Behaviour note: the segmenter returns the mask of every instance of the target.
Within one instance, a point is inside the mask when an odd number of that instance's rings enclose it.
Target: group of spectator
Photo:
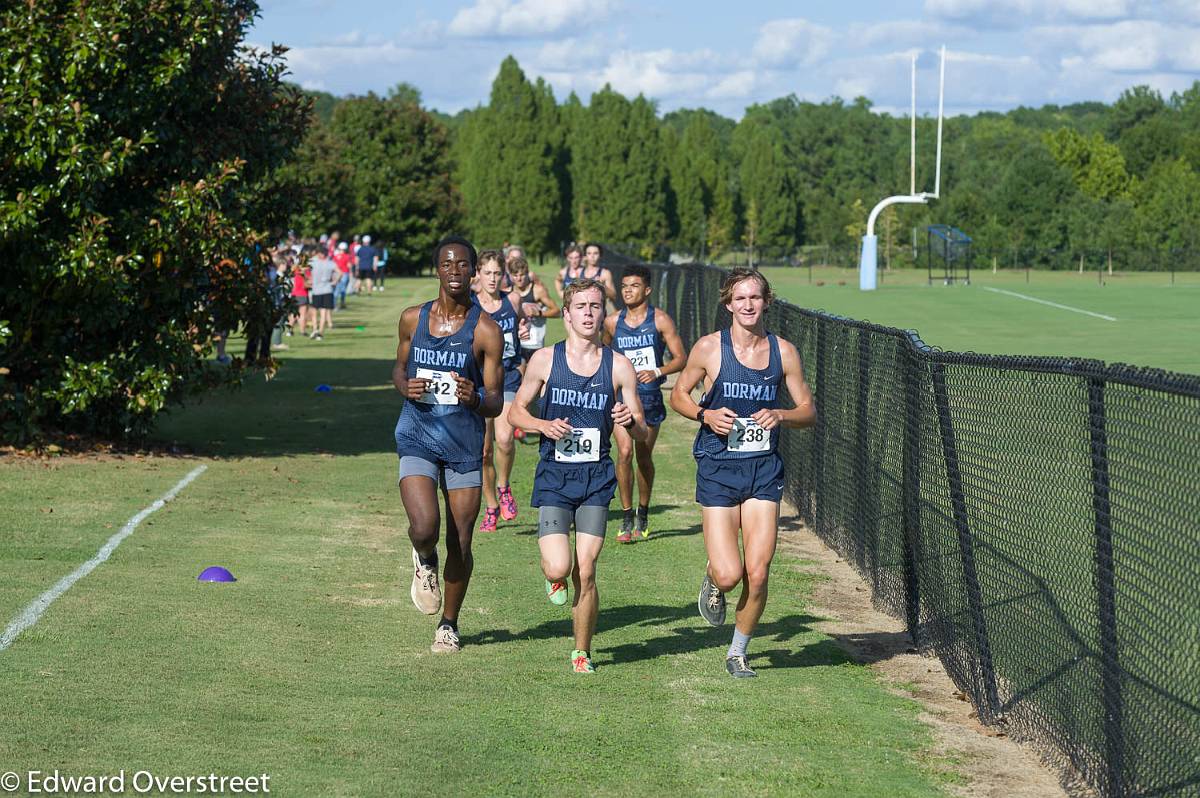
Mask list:
[[[333,328],[333,314],[347,307],[347,297],[385,291],[388,249],[373,244],[370,235],[355,235],[351,241],[341,240],[339,233],[335,232],[316,239],[301,239],[291,234],[270,251],[271,263],[268,278],[273,302],[272,318],[265,323],[263,319],[246,319],[246,362],[266,361],[272,352],[290,348],[282,339],[299,334],[321,342],[326,331]],[[221,332],[215,337],[216,361],[228,364],[232,359],[225,351],[228,332]],[[289,297],[292,305],[291,313],[285,310]],[[260,329],[268,333],[257,334]]]

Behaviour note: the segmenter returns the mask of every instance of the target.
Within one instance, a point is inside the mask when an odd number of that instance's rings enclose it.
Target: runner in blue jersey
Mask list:
[[[713,626],[725,620],[725,594],[740,582],[744,585],[737,607],[733,640],[725,658],[729,675],[740,678],[756,676],[746,661],[746,648],[766,604],[769,568],[776,548],[778,510],[784,485],[783,465],[777,450],[780,427],[805,427],[815,422],[816,412],[795,346],[765,331],[764,314],[773,297],[767,279],[754,269],[734,269],[724,281],[719,298],[732,316],[731,326],[697,340],[671,394],[671,405],[681,416],[701,422],[693,448],[697,464],[696,502],[702,506],[702,525],[709,562],[698,600],[700,615]],[[707,389],[699,404],[692,399],[691,391],[703,381]],[[794,406],[786,408],[779,388],[785,386]],[[741,531],[742,551],[737,543]]]
[[[566,264],[560,271],[556,279],[556,287],[560,296],[564,296],[564,289],[574,281],[582,279],[590,279],[601,283],[607,300],[613,303],[617,295],[611,272],[599,264],[602,254],[602,246],[596,243],[588,243],[585,248],[575,244],[569,245],[564,253]]]
[[[602,284],[586,279],[573,282],[565,289],[563,313],[567,340],[534,353],[508,417],[514,426],[538,430],[542,436],[531,504],[539,508],[538,539],[547,594],[552,604],[566,603],[568,576],[576,589],[572,609],[575,648],[569,661],[577,674],[594,672],[590,652],[599,606],[595,572],[607,525],[607,509],[616,488],[615,469],[609,453],[610,435],[614,425],[623,427],[637,440],[644,440],[648,433],[637,396],[635,372],[628,359],[601,344],[605,297]],[[544,394],[541,413],[536,418],[528,409]],[[573,524],[576,532],[573,555],[568,534]]]
[[[472,570],[471,540],[480,505],[481,465],[485,419],[497,416],[503,405],[502,337],[498,326],[474,299],[470,287],[476,264],[476,251],[464,238],[447,237],[434,248],[433,259],[440,286],[438,299],[405,309],[399,323],[399,341],[392,379],[405,401],[394,433],[399,457],[399,489],[408,518],[414,572],[410,594],[419,611],[436,615],[443,601],[438,579],[439,483],[446,501],[445,603],[431,650],[438,654],[460,650],[457,622]]]
[[[514,431],[507,419],[507,413],[521,382],[520,339],[529,337],[528,323],[524,317],[520,294],[514,290],[505,292],[501,286],[505,272],[502,254],[497,250],[484,250],[479,256],[476,298],[481,307],[499,326],[503,340],[502,362],[504,371],[504,408],[496,418],[487,420],[483,449],[483,496],[485,503],[484,517],[478,530],[482,532],[495,532],[499,519],[514,520],[517,516],[518,508],[509,483],[515,454]]]
[[[624,268],[621,279],[621,295],[625,307],[620,313],[605,319],[605,337],[614,349],[629,358],[636,372],[638,394],[649,430],[647,440],[636,442],[620,428],[615,434],[618,451],[616,466],[619,493],[624,515],[621,530],[617,537],[618,543],[632,543],[635,538],[645,539],[649,536],[648,515],[655,474],[652,456],[660,426],[667,416],[661,390],[667,375],[681,371],[685,363],[684,347],[673,321],[668,314],[650,304],[651,272],[644,264],[632,264]],[[636,450],[637,460],[638,507],[635,514],[633,507],[633,458]],[[668,363],[663,360],[666,351],[672,356]]]

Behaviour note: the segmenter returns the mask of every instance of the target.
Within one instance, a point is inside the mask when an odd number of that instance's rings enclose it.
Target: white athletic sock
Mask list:
[[[751,635],[741,633],[735,626],[732,641],[727,653],[727,657],[742,656],[746,655],[747,648],[751,638]]]

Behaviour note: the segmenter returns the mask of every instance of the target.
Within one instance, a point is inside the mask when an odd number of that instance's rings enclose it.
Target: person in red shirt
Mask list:
[[[338,244],[336,252],[332,258],[340,274],[339,279],[334,291],[334,298],[338,309],[345,309],[347,289],[350,281],[353,257],[349,251],[349,245],[343,241]]]

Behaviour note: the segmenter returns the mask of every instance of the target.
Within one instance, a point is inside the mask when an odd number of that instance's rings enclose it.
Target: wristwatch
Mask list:
[[[705,408],[700,408],[697,415],[696,420],[702,425],[704,424],[704,420]]]

